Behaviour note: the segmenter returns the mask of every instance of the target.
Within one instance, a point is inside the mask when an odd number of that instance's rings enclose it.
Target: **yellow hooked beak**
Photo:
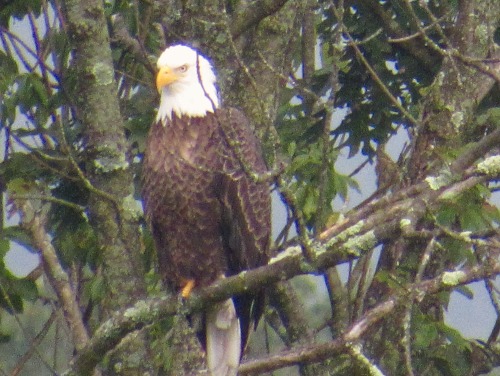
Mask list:
[[[157,89],[160,93],[162,89],[162,88],[174,82],[179,78],[175,72],[169,67],[163,67],[159,69],[159,70],[156,77],[156,83]]]

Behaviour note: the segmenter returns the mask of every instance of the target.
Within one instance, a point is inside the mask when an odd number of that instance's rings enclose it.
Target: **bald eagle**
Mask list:
[[[161,96],[157,117],[148,135],[143,166],[143,199],[146,219],[151,229],[157,252],[161,276],[167,286],[187,298],[193,288],[206,286],[218,280],[267,263],[269,256],[270,224],[270,192],[268,183],[255,181],[248,174],[249,169],[259,174],[267,171],[257,141],[245,116],[235,108],[220,108],[214,71],[209,61],[195,50],[185,45],[176,45],[166,49],[158,59],[156,84]],[[207,355],[207,364],[211,375],[235,375],[251,328],[256,325],[263,311],[262,291],[237,296],[208,308],[204,314],[204,329],[198,334]]]

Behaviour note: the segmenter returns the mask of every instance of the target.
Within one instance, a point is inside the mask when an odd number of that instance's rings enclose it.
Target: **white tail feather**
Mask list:
[[[236,376],[239,365],[241,356],[241,335],[239,321],[232,299],[228,299],[209,308],[206,319],[207,358],[207,362],[209,370],[211,376]]]

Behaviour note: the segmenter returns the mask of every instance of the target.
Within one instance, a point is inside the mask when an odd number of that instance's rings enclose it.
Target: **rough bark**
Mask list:
[[[107,24],[104,15],[103,3],[98,0],[85,1],[75,0],[64,1],[64,14],[74,49],[73,65],[77,71],[78,79],[75,102],[78,119],[83,125],[86,151],[85,164],[86,184],[90,191],[89,216],[92,223],[96,224],[99,245],[102,251],[103,266],[102,271],[105,282],[106,290],[103,306],[105,317],[145,296],[144,273],[139,253],[142,248],[138,219],[140,214],[133,198],[133,183],[126,156],[126,143],[123,125],[119,109]],[[117,350],[111,360],[110,373],[125,374],[143,374],[148,368],[145,346],[140,336],[136,339],[129,341]]]
[[[404,177],[400,185],[407,187],[414,186],[424,179],[430,181],[438,172],[450,168],[455,174],[462,171],[445,162],[449,155],[470,143],[470,128],[474,127],[478,107],[482,99],[488,94],[495,83],[495,79],[486,70],[478,66],[472,66],[469,61],[481,62],[492,55],[496,56],[493,40],[495,31],[500,20],[500,3],[496,1],[459,1],[457,19],[446,36],[441,28],[443,45],[438,45],[430,39],[422,28],[410,2],[402,1],[410,17],[414,28],[421,34],[420,39],[433,54],[439,54],[443,60],[433,82],[421,101],[421,107],[410,153],[403,170]],[[404,322],[410,314],[403,309],[393,313],[391,317],[373,337],[370,343],[372,353],[389,373],[397,362],[404,364],[405,344]],[[407,265],[411,259],[419,259],[424,257],[429,239],[396,237],[384,245],[378,268],[395,276],[401,265]],[[436,321],[443,321],[443,306],[438,297],[428,297],[420,303],[420,309],[430,314]],[[425,269],[425,276],[430,277],[446,269],[449,261],[449,256],[444,253],[437,253]],[[391,293],[386,286],[378,286],[374,283],[369,294],[372,302]],[[434,231],[436,224],[428,219],[421,218],[413,224],[417,231]],[[418,58],[415,41],[404,46]],[[497,64],[491,64],[488,69],[498,70]],[[380,5],[372,5],[379,12],[383,12]],[[408,278],[415,278],[416,272],[411,274]],[[394,351],[391,361],[388,353]]]
[[[453,28],[453,33],[449,39],[449,45],[444,49],[437,49],[444,58],[443,63],[429,92],[423,100],[423,108],[421,114],[421,124],[417,130],[418,134],[414,141],[414,148],[407,165],[409,182],[414,182],[420,179],[434,168],[440,166],[434,162],[440,159],[439,153],[455,148],[459,148],[467,141],[463,137],[468,126],[472,124],[477,109],[481,101],[494,85],[495,81],[490,75],[467,63],[469,59],[480,61],[492,56],[497,58],[499,53],[493,50],[493,41],[496,28],[500,20],[500,2],[492,1],[460,1],[457,20]],[[498,62],[489,66],[493,70],[500,71]]]
[[[274,259],[269,265],[225,279],[207,288],[194,292],[183,308],[186,313],[200,310],[207,304],[214,301],[221,301],[232,295],[259,288],[300,274],[319,273],[328,268],[358,257],[371,250],[374,246],[394,237],[407,234],[411,236],[412,228],[428,211],[436,208],[442,203],[487,179],[497,179],[500,175],[500,161],[498,157],[492,157],[472,168],[468,168],[460,180],[444,182],[447,175],[446,171],[440,175],[394,194],[391,199],[383,198],[366,205],[350,214],[342,224],[333,226],[319,235],[319,242],[312,246],[311,252],[314,256],[312,260],[305,260],[298,246],[290,248]],[[175,314],[178,309],[177,298],[164,298],[137,302],[134,307],[116,312],[111,319],[103,324],[76,359],[70,374],[87,374],[107,351],[111,349],[128,334],[158,320]],[[429,294],[497,274],[500,267],[496,259],[492,258],[487,264],[463,271],[445,272],[435,278],[416,283],[412,288],[421,293]],[[500,129],[487,137],[457,160],[461,165],[468,156],[477,154],[475,148],[486,152],[500,142]],[[294,364],[304,361],[299,350],[292,349],[289,354],[295,354],[290,362]],[[487,245],[496,256],[500,251],[493,237],[490,242],[485,240]],[[407,300],[409,295],[407,288],[403,288],[397,292],[393,292],[389,300],[396,294]],[[343,346],[344,350],[349,338],[345,338],[329,344],[334,347]],[[362,316],[358,322],[365,322],[366,316]],[[383,318],[375,314],[378,321]],[[347,334],[357,326],[353,325]],[[281,361],[287,361],[287,354]],[[372,309],[378,311],[378,305]],[[392,221],[385,221],[389,216]],[[321,359],[325,359],[325,355],[321,355]],[[417,299],[417,294],[411,299]],[[436,185],[440,181],[444,184]]]

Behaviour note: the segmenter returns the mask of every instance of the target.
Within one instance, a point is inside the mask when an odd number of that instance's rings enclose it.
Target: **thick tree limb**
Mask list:
[[[268,265],[222,280],[211,286],[194,292],[189,300],[184,303],[186,312],[198,311],[211,302],[224,300],[231,296],[248,291],[252,291],[282,280],[286,280],[300,274],[320,273],[327,268],[345,262],[366,252],[385,240],[405,231],[406,227],[411,226],[411,221],[420,219],[429,211],[453,197],[488,179],[500,177],[500,156],[493,156],[478,164],[474,171],[468,171],[462,180],[451,179],[446,172],[422,182],[412,197],[403,196],[401,202],[393,202],[391,207],[384,206],[381,210],[370,213],[364,218],[346,228],[338,227],[319,242],[310,245],[315,257],[309,262],[303,256],[299,246],[290,247],[275,258]],[[175,313],[177,308],[177,298],[171,297],[160,299],[141,300],[131,308],[119,311],[100,327],[88,344],[74,359],[70,374],[88,375],[106,352],[118,344],[127,334]],[[495,264],[491,267],[478,268],[444,275],[449,283],[451,277],[456,277],[458,282],[449,288],[478,278],[497,274],[500,266]],[[415,285],[431,294],[444,286],[438,278]]]
[[[491,150],[500,146],[500,118],[493,122],[492,120],[492,127],[496,130],[489,134],[484,137],[465,153],[464,153],[457,158],[451,166],[450,168],[453,173],[459,173],[467,168],[476,160],[487,154]]]
[[[142,247],[139,223],[140,212],[133,197],[134,189],[133,179],[127,158],[127,141],[125,137],[124,125],[120,112],[109,33],[105,16],[104,3],[99,0],[63,0],[63,13],[74,50],[74,54],[71,63],[77,73],[77,90],[73,91],[75,113],[83,125],[82,132],[85,142],[85,176],[81,177],[83,181],[88,181],[96,189],[90,191],[88,207],[89,219],[94,224],[98,245],[102,251],[103,271],[106,298],[101,301],[101,306],[105,315],[109,317],[114,310],[122,309],[146,294],[146,289],[140,251]],[[122,374],[141,374],[149,371],[152,362],[147,361],[147,341],[140,337],[124,345],[109,358],[110,370],[116,364]],[[96,190],[101,191],[113,199],[102,199],[102,195],[95,195]]]
[[[410,285],[402,289],[370,310],[360,319],[353,324],[341,337],[328,343],[306,346],[281,353],[262,359],[246,362],[239,367],[239,375],[247,375],[270,371],[303,363],[320,362],[344,353],[348,353],[354,344],[359,341],[369,328],[394,310],[400,302],[407,302],[409,296],[413,296],[419,300],[423,295],[436,293],[440,291],[449,290],[460,285],[466,284],[500,274],[500,263],[497,262],[491,265],[475,267],[465,271],[445,272],[432,279]]]
[[[249,5],[241,11],[236,14],[231,21],[231,25],[230,29],[232,37],[235,39],[239,37],[243,33],[250,28],[257,25],[261,20],[279,11],[289,0],[260,0],[249,3]]]
[[[78,90],[74,104],[83,126],[83,132],[86,143],[86,176],[81,179],[88,179],[92,186],[107,193],[112,199],[104,199],[94,194],[90,194],[89,212],[91,221],[99,223],[97,227],[99,245],[103,250],[103,258],[110,295],[104,304],[105,311],[128,305],[134,297],[145,293],[145,285],[139,256],[140,242],[138,218],[139,214],[133,204],[133,179],[128,167],[125,133],[116,95],[117,87],[114,78],[114,70],[107,28],[102,1],[65,0],[64,5],[64,15],[67,19],[69,33],[75,48],[74,65],[78,73]]]
[[[346,351],[349,343],[359,340],[368,327],[393,309],[401,299],[407,299],[410,294],[420,300],[424,294],[431,294],[485,278],[500,274],[500,263],[495,263],[474,267],[470,269],[443,273],[435,278],[414,284],[400,290],[386,301],[372,309],[346,331],[339,339],[327,344],[307,346],[278,355],[273,356],[266,360],[261,360],[242,365],[240,372],[248,373],[263,369],[270,370],[303,362],[316,362]],[[88,375],[105,353],[118,344],[124,336],[133,331],[140,329],[161,319],[175,314],[178,307],[177,297],[165,297],[139,301],[133,307],[117,312],[111,319],[104,323],[89,342],[88,346],[74,359],[71,370],[65,375]],[[312,271],[303,258],[299,250],[297,253],[287,256],[272,264],[225,279],[213,285],[195,292],[185,303],[183,309],[186,313],[197,311],[214,301],[221,301],[234,294],[246,291],[303,273]]]

